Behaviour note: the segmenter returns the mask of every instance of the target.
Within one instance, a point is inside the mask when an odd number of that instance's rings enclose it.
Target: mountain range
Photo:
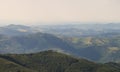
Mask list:
[[[119,24],[112,24],[100,25],[96,24],[90,25],[54,25],[48,26],[50,25],[44,26],[34,26],[30,27],[30,26],[17,25],[11,24],[13,25],[3,26],[5,27],[0,27],[0,54],[25,54],[34,53],[46,50],[53,50],[68,54],[72,55],[76,57],[84,58],[92,61],[105,63],[106,62],[115,62],[119,63],[120,61],[120,33],[119,28],[120,28]],[[94,33],[94,34],[90,32],[93,31]],[[93,27],[97,27],[97,29],[95,28]],[[82,32],[82,36],[81,34],[80,32]]]

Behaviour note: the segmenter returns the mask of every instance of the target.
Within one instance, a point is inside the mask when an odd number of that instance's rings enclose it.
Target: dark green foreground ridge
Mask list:
[[[27,54],[10,54],[0,55],[0,72],[120,72],[120,64],[115,63],[111,63],[110,61],[110,63],[100,64],[89,61],[84,59],[76,58],[72,57],[72,56],[57,52],[50,50],[48,51],[44,51],[39,53]]]

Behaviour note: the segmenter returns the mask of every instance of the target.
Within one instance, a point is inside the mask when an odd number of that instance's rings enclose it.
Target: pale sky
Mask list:
[[[35,23],[44,22],[48,23],[57,22],[120,22],[120,0],[0,0],[0,23]]]

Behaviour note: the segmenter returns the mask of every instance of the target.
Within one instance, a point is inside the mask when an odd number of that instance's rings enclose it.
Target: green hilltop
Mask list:
[[[120,72],[120,64],[114,63],[111,62],[111,63],[100,64],[89,61],[84,59],[72,57],[72,56],[57,52],[50,50],[46,51],[40,52],[39,53],[23,54],[4,54],[0,55],[0,72]]]

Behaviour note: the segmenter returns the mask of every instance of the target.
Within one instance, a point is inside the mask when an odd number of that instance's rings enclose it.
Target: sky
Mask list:
[[[12,23],[25,24],[49,23],[70,22],[120,22],[120,0],[0,0],[0,25]]]

